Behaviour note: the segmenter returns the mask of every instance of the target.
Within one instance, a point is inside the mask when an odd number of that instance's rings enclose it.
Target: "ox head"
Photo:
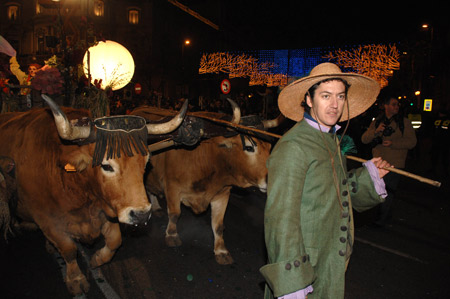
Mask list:
[[[248,135],[239,134],[232,137],[217,137],[213,138],[220,150],[224,156],[220,160],[225,164],[223,168],[228,170],[234,181],[232,184],[243,188],[252,187],[257,187],[263,192],[265,192],[267,187],[267,175],[268,171],[266,165],[266,161],[269,156],[271,147],[271,143],[265,141],[261,139],[255,138]]]
[[[143,118],[135,116],[122,116],[98,118],[86,126],[75,125],[79,121],[69,121],[64,112],[48,96],[43,95],[44,100],[48,103],[52,111],[59,136],[62,140],[77,141],[78,146],[63,146],[62,159],[73,165],[76,171],[80,173],[78,177],[72,177],[75,184],[85,184],[91,186],[95,193],[87,195],[101,200],[104,212],[110,217],[117,217],[119,222],[135,225],[146,222],[150,215],[151,205],[148,200],[143,182],[145,168],[150,156],[147,147],[147,134],[166,134],[176,129],[182,122],[187,109],[187,101],[179,113],[170,120],[164,123],[152,124],[147,124]],[[91,162],[93,167],[88,167]]]
[[[268,171],[266,165],[266,161],[270,154],[271,144],[266,137],[260,134],[246,134],[251,131],[242,130],[239,134],[232,137],[218,137],[214,139],[218,143],[218,147],[224,149],[227,153],[228,168],[236,181],[236,185],[244,188],[254,186],[258,187],[262,192],[266,192],[267,184],[267,175]],[[278,126],[284,117],[278,117],[273,120],[261,120],[257,117],[241,117],[239,106],[231,99],[227,99],[231,104],[233,111],[233,116],[230,123],[237,124],[251,128],[260,128],[266,130]]]

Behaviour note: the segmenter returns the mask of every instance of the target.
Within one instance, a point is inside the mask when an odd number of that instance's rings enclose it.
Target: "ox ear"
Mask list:
[[[71,152],[73,153],[69,153],[66,155],[62,154],[60,161],[60,166],[66,170],[64,171],[71,172],[81,172],[87,168],[88,167],[89,167],[92,162],[92,157],[89,155],[85,153],[81,152]]]

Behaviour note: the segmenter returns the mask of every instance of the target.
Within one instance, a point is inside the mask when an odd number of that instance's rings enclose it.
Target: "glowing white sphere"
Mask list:
[[[97,45],[90,47],[84,56],[83,63],[84,74],[88,77],[88,72],[90,72],[91,78],[91,82],[93,85],[95,80],[99,81],[102,80],[101,84],[101,88],[104,89],[109,86],[113,90],[117,90],[127,85],[131,80],[133,76],[135,67],[133,58],[129,51],[119,43],[108,40],[105,42],[100,41]],[[89,54],[90,68],[88,70],[88,52]]]

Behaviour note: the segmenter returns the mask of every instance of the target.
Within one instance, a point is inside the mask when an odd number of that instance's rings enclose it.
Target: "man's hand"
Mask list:
[[[371,160],[378,169],[380,179],[381,178],[383,178],[389,171],[383,168],[386,167],[394,167],[394,166],[389,164],[387,161],[381,159],[383,158],[380,157],[374,157],[376,158],[372,158]]]
[[[386,125],[384,123],[380,123],[380,124],[375,130],[375,134],[379,134],[379,133],[384,131]]]

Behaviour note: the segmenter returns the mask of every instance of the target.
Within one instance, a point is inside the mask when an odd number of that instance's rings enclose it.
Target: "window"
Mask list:
[[[8,20],[12,21],[16,21],[18,19],[19,15],[19,6],[17,5],[10,5],[9,7],[8,5],[7,12]]]
[[[36,14],[41,14],[42,12],[42,8],[39,2],[36,2]]]
[[[94,15],[96,16],[103,17],[104,15],[104,1],[100,0],[98,0],[94,2]]]
[[[136,9],[130,9],[128,13],[128,20],[130,24],[138,24],[139,22],[139,11]]]

